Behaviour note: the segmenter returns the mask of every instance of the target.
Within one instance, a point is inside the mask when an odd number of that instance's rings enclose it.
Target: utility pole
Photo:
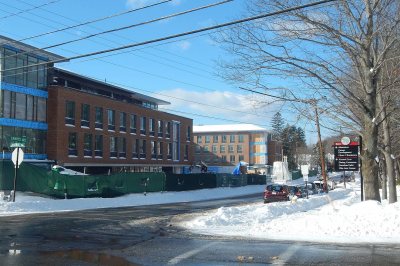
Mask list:
[[[320,129],[319,120],[318,108],[317,107],[316,100],[314,99],[309,102],[313,105],[315,111],[316,121],[317,130],[318,136],[319,147],[320,153],[321,169],[321,173],[323,177],[323,184],[324,190],[327,194],[328,193],[327,178],[326,179],[325,165],[324,154],[322,144]]]

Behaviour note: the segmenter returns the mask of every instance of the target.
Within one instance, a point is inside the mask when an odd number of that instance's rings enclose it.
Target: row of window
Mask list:
[[[203,148],[204,153],[205,152],[210,152],[209,147],[208,145],[202,147],[198,145],[196,145],[195,151],[196,153],[200,153]],[[228,147],[228,152],[231,153],[235,153],[235,145],[231,144],[229,144]],[[240,144],[239,143],[236,147],[236,152],[238,153],[242,153],[243,151],[243,146]],[[219,153],[225,153],[226,151],[226,146],[224,145],[220,145],[219,148]],[[218,145],[212,145],[212,153],[217,153],[218,151]]]
[[[15,119],[33,121],[46,122],[46,114],[47,102],[45,98],[10,91],[6,90],[1,90],[1,97],[0,116],[6,118],[11,118]]]
[[[214,144],[215,143],[219,143],[220,138],[222,143],[227,143],[228,136],[229,136],[229,142],[231,143],[235,143],[237,139],[237,142],[242,143],[244,142],[244,135],[204,135],[206,136],[197,136],[197,143],[203,143],[203,139],[204,139],[204,143],[211,143],[211,138]]]
[[[2,58],[1,62],[2,68],[4,71],[2,74],[2,81],[12,84],[15,84],[31,88],[36,88],[43,89],[47,87],[47,69],[45,64],[39,66],[38,64],[46,62],[44,60],[25,53],[22,53],[13,49],[0,48],[1,58]]]
[[[137,133],[137,125],[139,121],[139,129],[141,135],[147,135],[147,127],[149,136],[155,136],[157,131],[157,137],[164,137],[168,138],[172,137],[178,139],[178,134],[172,135],[172,122],[165,122],[161,120],[157,120],[152,118],[140,117],[134,114],[128,114],[124,112],[119,112],[119,124],[117,129],[116,121],[117,119],[116,115],[117,111],[110,109],[106,109],[107,121],[107,129],[111,131],[128,132],[135,134]],[[66,101],[65,120],[65,124],[75,126],[76,121],[75,112],[75,102],[71,101]],[[81,109],[81,119],[80,126],[88,128],[92,127],[90,119],[90,113],[91,109],[89,104],[82,104]],[[102,107],[94,107],[95,115],[94,128],[103,130],[104,126],[104,111]],[[191,129],[189,125],[186,130],[186,137],[187,141],[190,141],[191,135]],[[129,120],[129,128],[128,125],[128,118]]]
[[[244,161],[244,155],[240,155],[238,156],[234,155],[230,155],[229,157],[229,161],[227,160],[227,156],[225,155],[221,155],[220,157],[214,156],[207,156],[203,158],[203,161],[206,163],[224,163],[229,162],[233,164],[242,161]],[[238,159],[238,161],[235,160]]]
[[[105,142],[103,135],[84,133],[83,136],[83,149],[79,149],[77,145],[78,141],[78,133],[74,132],[70,132],[68,136],[68,156],[78,156],[103,158],[104,157],[126,159],[126,158],[139,159],[148,159],[148,151],[150,151],[151,159],[163,159],[164,154],[167,159],[175,160],[179,160],[178,143],[176,142],[170,142],[166,143],[158,141],[148,141],[144,139],[133,139],[131,146],[131,154],[127,154],[127,141],[125,137],[121,137],[109,136],[109,154],[105,155],[103,150],[104,140]],[[185,145],[184,154],[184,160],[188,160],[189,154],[189,145]]]

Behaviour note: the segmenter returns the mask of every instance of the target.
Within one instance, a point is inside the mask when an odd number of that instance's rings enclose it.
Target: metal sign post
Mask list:
[[[14,164],[15,168],[14,175],[13,194],[13,202],[15,202],[16,188],[18,172],[19,167],[23,160],[24,154],[24,153],[20,147],[17,147],[12,153],[12,161]]]

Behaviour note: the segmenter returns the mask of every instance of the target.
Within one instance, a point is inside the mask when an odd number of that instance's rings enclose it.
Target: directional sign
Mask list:
[[[18,168],[21,163],[22,163],[24,155],[24,153],[21,148],[16,148],[12,153],[12,161],[14,164],[16,169],[17,168]]]
[[[359,146],[358,142],[351,142],[347,145],[343,145],[343,143],[341,142],[335,142],[334,144],[335,166],[335,171],[358,171],[359,169],[359,159],[358,161]]]

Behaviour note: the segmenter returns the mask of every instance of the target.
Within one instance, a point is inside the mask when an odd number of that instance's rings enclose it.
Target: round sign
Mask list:
[[[343,145],[347,145],[350,144],[351,141],[349,137],[342,137],[341,142]]]

